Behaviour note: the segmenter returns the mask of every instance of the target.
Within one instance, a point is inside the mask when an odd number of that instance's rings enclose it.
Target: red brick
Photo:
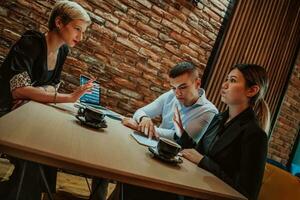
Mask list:
[[[205,54],[205,50],[204,50],[198,45],[192,42],[191,41],[188,45],[189,47],[193,49],[193,50],[198,52],[200,54],[198,55],[204,56]]]
[[[105,56],[99,53],[95,53],[94,56],[100,60],[105,63],[108,63],[108,58]]]
[[[146,16],[140,12],[136,10],[132,9],[129,9],[128,12],[129,15],[134,17],[140,21],[146,24],[149,22],[150,18]]]
[[[147,34],[152,35],[152,36],[157,37],[158,35],[158,30],[155,29],[143,23],[139,22],[137,24],[137,28],[141,30]]]
[[[143,73],[143,76],[141,77],[145,78],[145,79],[150,81],[155,84],[160,85],[163,83],[161,81],[156,79],[156,78],[151,75],[150,75]]]
[[[4,38],[8,38],[14,40],[15,41],[20,38],[20,34],[17,33],[7,29],[4,29],[2,33]]]
[[[173,16],[164,10],[159,7],[155,5],[153,5],[152,10],[156,13],[162,17],[166,19],[171,20],[173,19]]]
[[[130,25],[126,22],[122,20],[121,20],[119,24],[119,28],[120,27],[128,31],[129,32],[130,32],[136,35],[139,35],[139,33]]]
[[[217,7],[212,4],[209,4],[207,7],[209,8],[221,17],[223,18],[225,15],[225,10],[223,11],[221,10]]]
[[[130,99],[125,95],[121,94],[118,92],[108,89],[107,91],[107,95],[110,97],[113,97],[115,99],[126,100]]]
[[[118,36],[117,41],[130,48],[136,51],[140,50],[139,49],[139,47],[135,44],[126,38],[120,37],[119,38]]]
[[[161,17],[157,14],[154,12],[152,11],[154,10],[143,10],[145,9],[141,10],[141,12],[142,12],[147,16],[154,20],[155,21],[160,23],[162,19],[162,17]]]
[[[86,63],[79,60],[73,57],[67,57],[66,61],[65,62],[66,64],[74,66],[78,66],[83,69],[86,69],[87,68],[87,64]]]
[[[172,21],[172,22],[180,27],[181,27],[185,30],[189,32],[191,31],[191,28],[184,22],[177,18],[174,18]]]
[[[182,28],[179,27],[173,23],[167,20],[163,19],[162,22],[162,24],[179,33],[183,32],[182,31]]]
[[[208,14],[208,16],[209,16],[215,20],[218,21],[222,20],[221,19],[221,17],[213,11],[207,7],[205,7],[204,10],[204,12]]]
[[[93,9],[93,7],[85,0],[76,0],[77,4],[78,3],[86,10],[92,11]]]
[[[150,49],[159,54],[160,54],[160,56],[164,54],[165,54],[166,51],[161,47],[155,45],[151,45],[150,48]]]
[[[168,35],[170,31],[170,28],[167,27],[153,20],[150,20],[148,24],[153,28],[157,30],[159,30],[160,34],[163,33]]]
[[[160,58],[160,56],[159,56],[150,50],[146,49],[142,47],[143,48],[140,48],[139,52],[143,55],[148,57],[154,60],[154,61],[158,61]]]
[[[151,87],[149,86],[153,83],[151,82],[150,81],[143,78],[137,77],[133,77],[135,78],[131,78],[133,79],[140,85],[142,85],[146,87]]]
[[[90,13],[89,16],[91,17],[92,23],[96,23],[100,25],[104,25],[106,21],[105,19],[99,16],[94,14],[95,13]]]
[[[124,63],[122,63],[119,65],[119,69],[125,72],[125,73],[129,73],[134,75],[137,76],[141,76],[142,74],[143,73],[134,66],[131,66]]]
[[[134,99],[130,102],[134,107],[138,108],[137,109],[142,107],[146,105],[145,102],[141,101],[139,101]]]
[[[118,24],[119,23],[119,19],[117,18],[113,15],[107,12],[105,12],[101,11],[97,9],[94,11],[95,13],[96,14],[107,20],[108,20],[114,23],[114,24]]]
[[[176,43],[176,41],[167,35],[166,34],[160,33],[159,35],[159,39],[165,42]]]
[[[129,38],[129,39],[135,43],[141,45],[139,46],[147,47],[151,46],[151,43],[145,40],[140,37],[134,35],[130,35]]]
[[[149,9],[152,7],[152,3],[151,3],[147,0],[135,0],[137,1],[141,4]]]
[[[226,11],[227,7],[229,2],[225,0],[224,1],[216,0],[211,0],[211,1],[216,7],[222,11]]]
[[[35,2],[30,1],[18,0],[18,4],[28,7],[34,11],[41,13],[46,14],[47,10],[45,7],[40,5]]]
[[[101,26],[97,24],[93,23],[91,27],[91,29],[96,31],[101,34],[104,34],[111,38],[116,38],[117,36],[117,34],[112,31],[108,29],[103,26]]]
[[[123,3],[132,8],[136,10],[146,9],[145,8],[142,4],[138,3],[138,1],[132,0],[131,0],[121,0]]]
[[[168,6],[168,12],[170,13],[176,17],[180,19],[184,22],[187,20],[187,16],[185,15],[180,11],[171,6]]]
[[[138,20],[134,18],[134,17],[122,12],[118,10],[117,9],[114,13],[114,15],[120,19],[120,20],[124,20],[125,21],[131,25],[135,25],[136,24]]]
[[[122,36],[127,37],[129,34],[129,32],[123,29],[119,25],[117,26],[112,23],[108,21],[105,23],[105,25],[106,27],[117,33],[118,33]]]
[[[198,53],[189,47],[185,45],[180,45],[180,50],[182,50],[182,52],[188,53],[186,54],[193,56],[191,57],[197,58],[198,57]]]
[[[182,36],[183,36],[196,43],[199,43],[200,42],[199,38],[191,33],[184,30],[182,34]]]
[[[102,9],[97,11],[100,12],[102,11],[100,10],[104,10],[104,12],[112,13],[113,6],[104,1],[94,0],[89,0],[90,3],[91,1],[91,3],[96,5],[96,7]],[[95,13],[95,10],[94,11]]]
[[[179,51],[178,46],[173,45],[169,43],[166,43],[164,47],[170,52],[176,55],[180,55],[180,49]]]
[[[125,13],[126,12],[128,11],[128,7],[122,3],[118,0],[109,0],[108,3],[112,5],[114,7],[121,10],[121,11]]]
[[[143,73],[150,74],[148,73],[153,74],[151,75],[155,77],[156,75],[157,77],[158,71],[157,69],[153,69],[153,67],[149,66],[147,63],[143,64],[142,63],[138,63],[136,67],[142,71]]]
[[[150,59],[148,61],[149,64],[159,70],[163,69],[162,68],[161,63],[160,62],[156,62]]]
[[[176,63],[171,61],[169,58],[162,58],[161,63],[164,68],[170,69],[175,66]]]
[[[131,97],[135,99],[141,100],[143,97],[143,96],[135,91],[123,88],[120,92],[125,95]]]
[[[121,86],[129,89],[133,89],[133,91],[136,87],[136,84],[135,84],[131,82],[126,79],[121,78],[119,77],[115,77],[113,80],[115,83]]]
[[[188,45],[187,44],[189,43],[189,39],[186,38],[174,31],[173,30],[170,34],[170,36],[180,43]]]

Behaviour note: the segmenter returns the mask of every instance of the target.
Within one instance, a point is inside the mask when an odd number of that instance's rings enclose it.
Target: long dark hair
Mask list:
[[[243,75],[246,81],[246,87],[250,87],[255,85],[259,86],[260,90],[259,91],[256,95],[249,99],[249,103],[253,108],[256,114],[260,124],[261,128],[265,130],[266,134],[267,133],[269,132],[270,124],[270,113],[269,108],[267,104],[264,99],[264,97],[266,93],[268,87],[269,81],[267,74],[264,68],[261,66],[254,64],[237,64],[231,69],[238,69]]]

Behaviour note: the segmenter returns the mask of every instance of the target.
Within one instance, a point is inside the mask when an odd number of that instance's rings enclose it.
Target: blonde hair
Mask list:
[[[256,85],[260,88],[258,92],[255,96],[251,97],[249,101],[250,106],[252,106],[254,111],[255,112],[259,122],[260,126],[267,134],[269,133],[270,125],[270,113],[269,108],[267,104],[264,99],[268,86],[269,82],[267,74],[264,68],[258,65],[252,64],[237,64],[232,68],[234,69],[238,69],[243,75],[246,81],[246,87],[250,87]]]
[[[73,20],[78,19],[85,21],[89,24],[91,23],[91,20],[88,14],[87,13],[78,3],[66,0],[62,0],[57,2],[51,12],[48,22],[48,27],[50,31],[57,30],[56,24],[55,23],[55,19],[58,17],[60,17],[63,24],[65,25],[69,23],[69,22]]]

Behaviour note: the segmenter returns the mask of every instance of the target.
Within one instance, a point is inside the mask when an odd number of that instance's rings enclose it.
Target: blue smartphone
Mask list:
[[[86,93],[80,97],[80,102],[96,105],[100,105],[101,91],[100,85],[99,82],[95,81],[93,81],[93,88],[91,89],[91,93]],[[80,75],[80,85],[83,85],[89,81],[90,79],[89,77],[82,75]]]

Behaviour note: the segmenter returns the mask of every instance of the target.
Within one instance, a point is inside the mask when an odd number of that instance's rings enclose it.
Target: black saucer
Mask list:
[[[155,157],[169,163],[178,164],[182,163],[184,161],[178,156],[176,156],[172,158],[167,158],[159,154],[156,147],[153,147],[149,146],[148,149],[154,156]]]
[[[83,116],[76,115],[76,117],[81,123],[82,124],[90,127],[93,128],[99,129],[100,128],[107,128],[107,125],[105,120],[104,120],[99,123],[87,122]]]

